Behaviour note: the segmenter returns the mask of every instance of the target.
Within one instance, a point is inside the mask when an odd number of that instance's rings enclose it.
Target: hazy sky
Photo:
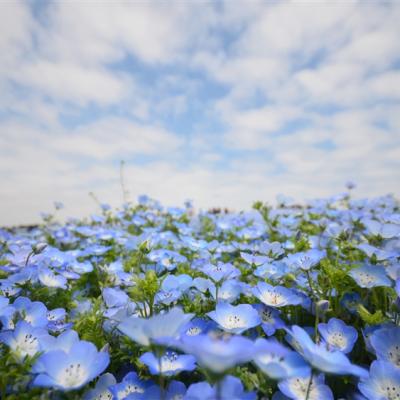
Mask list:
[[[237,209],[248,207],[257,199],[272,201],[279,192],[299,199],[326,196],[342,191],[346,180],[358,182],[357,195],[365,196],[400,192],[400,2],[366,1],[296,1],[162,1],[157,2],[3,1],[0,5],[0,225],[36,222],[40,211],[50,211],[54,200],[64,201],[67,215],[87,215],[97,210],[88,194],[91,190],[104,202],[119,205],[122,196],[119,180],[119,160],[126,160],[125,178],[130,199],[144,192],[168,205],[177,205],[191,197],[197,206],[226,205]]]

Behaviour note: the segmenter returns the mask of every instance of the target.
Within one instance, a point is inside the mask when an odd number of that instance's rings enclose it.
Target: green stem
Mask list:
[[[307,388],[305,400],[308,400],[309,399],[310,391],[311,393],[311,388],[313,377],[313,371],[311,371],[310,377]]]

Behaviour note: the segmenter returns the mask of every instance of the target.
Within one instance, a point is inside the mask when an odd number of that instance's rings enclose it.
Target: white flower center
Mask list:
[[[129,394],[134,393],[144,393],[144,389],[138,385],[134,384],[128,383],[123,390],[119,391],[117,395],[119,396],[117,397],[122,399],[128,396]]]
[[[71,388],[78,387],[83,384],[86,380],[88,376],[88,372],[86,368],[79,363],[75,363],[69,365],[61,371],[58,377],[58,381],[62,386]]]
[[[382,394],[388,400],[399,400],[400,398],[400,386],[399,382],[391,380],[385,380],[381,382],[380,383],[380,394]]]
[[[222,325],[226,328],[231,329],[242,327],[244,326],[244,320],[240,317],[236,315],[230,315],[224,320]]]
[[[189,336],[195,336],[201,333],[201,329],[198,327],[192,327],[190,328],[186,331],[186,334]]]
[[[59,286],[59,282],[54,274],[43,274],[40,278],[42,282],[45,286],[52,287],[54,287]]]
[[[274,291],[267,291],[263,293],[262,296],[263,299],[266,304],[271,305],[278,306],[284,304],[285,300],[284,296],[281,295],[281,294]]]
[[[164,372],[173,371],[177,369],[177,361],[178,357],[177,353],[171,352],[170,352],[165,354],[165,355],[161,357],[161,371]]]
[[[310,378],[306,377],[308,378],[293,378],[290,383],[290,387],[293,393],[297,395],[299,399],[300,398],[304,398],[307,394]],[[311,400],[316,400],[319,398],[318,395],[318,388],[315,384],[314,380],[312,380],[309,390],[309,397],[307,397]]]
[[[111,400],[113,397],[112,393],[108,390],[106,390],[95,397],[94,400]]]
[[[39,343],[37,337],[36,337],[31,334],[27,334],[17,339],[17,343],[16,350],[20,352],[23,357],[27,355],[32,356],[36,354],[39,348]]]
[[[341,332],[332,332],[328,337],[328,343],[333,346],[334,346],[342,350],[343,349],[345,348],[347,344],[347,340],[346,339]]]
[[[363,286],[368,286],[372,284],[376,281],[376,278],[372,275],[368,273],[364,272],[359,272],[359,280]]]

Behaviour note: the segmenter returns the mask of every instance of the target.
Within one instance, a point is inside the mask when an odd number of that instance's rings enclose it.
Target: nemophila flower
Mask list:
[[[217,396],[216,391],[216,389],[207,382],[199,382],[190,385],[183,399],[186,400],[215,400]]]
[[[135,372],[130,372],[123,378],[122,382],[116,384],[109,387],[109,389],[114,397],[113,396],[113,400],[121,400],[129,398],[134,399],[158,399],[160,394],[155,391],[155,386],[153,382],[149,381],[141,380]],[[151,395],[156,395],[152,398]]]
[[[125,305],[126,305],[129,300],[129,296],[122,290],[118,288],[104,288],[102,292],[102,295],[107,307],[113,308],[114,307],[121,307]]]
[[[400,236],[400,225],[391,223],[384,223],[371,219],[363,219],[362,222],[366,229],[367,233],[373,235],[380,236],[385,239],[396,237]]]
[[[318,330],[330,349],[333,349],[341,351],[345,354],[351,352],[357,340],[358,336],[357,330],[351,326],[347,326],[342,320],[336,318],[332,318],[326,323],[320,323],[318,326]]]
[[[249,264],[253,266],[259,266],[272,261],[270,257],[263,255],[250,254],[245,252],[240,252],[240,254],[241,258]]]
[[[250,400],[255,400],[257,396],[255,392],[245,392],[243,385],[239,378],[227,374],[220,383],[219,390],[216,385],[212,386],[207,382],[201,382],[190,385],[183,400]]]
[[[269,242],[264,242],[260,244],[259,248],[260,252],[264,253],[271,257],[276,258],[277,258],[284,254],[284,252],[285,252],[281,243],[276,241],[271,243]]]
[[[60,332],[72,326],[72,323],[66,323],[65,319],[66,319],[67,314],[65,309],[61,308],[58,308],[47,312],[48,325],[48,329],[53,332]]]
[[[257,267],[254,273],[255,276],[263,278],[267,278],[266,277],[271,279],[276,280],[286,275],[289,271],[289,267],[284,262],[278,261],[273,261],[275,262],[263,264]]]
[[[22,289],[18,287],[12,282],[9,280],[5,279],[1,279],[0,282],[0,295],[10,298],[16,296],[20,293]]]
[[[93,271],[93,265],[90,261],[86,260],[82,262],[73,262],[68,265],[69,268],[74,272],[78,274],[82,274],[89,273]],[[62,273],[65,277],[65,272],[61,271],[59,272]]]
[[[303,376],[309,374],[310,370],[310,367],[298,353],[287,348],[280,343],[275,339],[266,340],[261,338],[256,340],[254,347],[254,357],[253,359],[255,363],[260,369],[263,372],[271,378],[279,380],[294,376]]]
[[[175,290],[182,293],[186,291],[192,286],[193,280],[189,275],[185,274],[181,274],[179,275],[169,275],[164,279],[163,280],[161,285],[161,289],[165,291],[171,291]]]
[[[163,267],[170,271],[176,268],[176,265],[187,261],[187,258],[179,253],[174,251],[163,249],[153,250],[147,254],[147,258],[151,261],[159,263]]]
[[[109,354],[105,352],[98,352],[96,348],[92,343],[84,341],[74,342],[68,353],[61,350],[53,350],[43,354],[40,358],[40,366],[42,370],[40,374],[32,381],[34,386],[54,388],[65,391],[77,389],[89,382],[102,373],[109,364]]]
[[[358,305],[362,304],[361,296],[357,293],[355,292],[348,292],[350,293],[345,293],[340,301],[340,304],[352,314],[356,314],[357,312]]]
[[[276,330],[285,327],[285,323],[280,317],[280,312],[276,309],[266,306],[263,304],[256,304],[252,306],[258,311],[261,321],[261,325],[264,332],[268,337],[274,334]]]
[[[351,277],[355,280],[358,285],[363,288],[370,288],[374,287],[383,286],[389,287],[392,286],[392,281],[388,277],[384,268],[384,267],[372,265],[364,265],[364,266],[352,269],[349,273]]]
[[[235,301],[240,295],[243,291],[246,286],[244,283],[234,279],[231,279],[224,281],[217,291],[217,290],[214,284],[209,290],[211,294],[215,301],[221,301],[231,303]]]
[[[369,400],[396,400],[400,398],[400,369],[395,367],[390,363],[382,361],[374,361],[371,365],[369,373],[369,376],[363,377],[358,385],[358,387],[362,394]]]
[[[156,315],[147,319],[134,317],[130,317],[126,319],[118,325],[118,329],[133,340],[147,347],[154,340],[166,337],[173,338],[177,337],[182,326],[184,325],[193,318],[194,314],[186,314],[179,308],[174,308],[166,313]]]
[[[305,376],[294,377],[281,381],[278,385],[281,392],[290,399],[297,400],[334,400],[333,394],[331,390],[325,383],[324,374],[317,375],[313,375],[312,378],[309,374]]]
[[[43,350],[44,339],[50,336],[46,330],[42,328],[33,327],[25,321],[19,321],[16,325],[14,331],[9,330],[0,332],[0,342],[5,343],[14,354],[19,361],[23,361],[26,356],[33,356]]]
[[[363,243],[359,245],[357,245],[357,248],[364,252],[368,257],[372,257],[375,256],[378,261],[383,261],[395,256],[397,254],[392,252],[391,252],[378,248],[367,243]]]
[[[155,299],[155,303],[158,304],[170,305],[175,302],[182,296],[182,292],[177,290],[173,290],[165,291],[161,290],[156,294]]]
[[[240,334],[245,331],[260,324],[261,320],[256,310],[250,304],[242,304],[235,306],[223,302],[217,304],[215,311],[209,312],[207,315],[216,322],[218,323],[221,328],[230,333]]]
[[[14,301],[13,306],[24,320],[30,324],[34,327],[46,327],[48,323],[47,316],[47,309],[45,305],[41,302],[33,302],[29,299],[25,297],[19,297]]]
[[[83,400],[113,400],[113,395],[109,388],[111,386],[116,384],[116,380],[114,376],[110,373],[106,373],[101,375],[98,380],[94,388],[85,393]]]
[[[212,330],[216,329],[217,325],[214,321],[205,321],[204,319],[198,318],[194,318],[189,322],[182,327],[180,331],[180,335],[194,336],[207,333],[211,330]]]
[[[395,367],[400,368],[400,327],[396,326],[391,328],[385,328],[374,331],[370,337],[370,343],[375,352],[376,355],[379,361],[380,360],[389,362],[395,366]]]
[[[298,326],[293,326],[290,331],[288,328],[287,332],[292,336],[292,342],[295,348],[306,361],[307,361],[316,369],[323,372],[340,375],[353,375],[361,377],[366,376],[367,372],[362,368],[352,364],[343,352],[339,351],[329,351],[324,344],[315,344],[305,330]]]
[[[69,353],[75,344],[79,343],[79,337],[77,332],[73,330],[67,330],[56,337],[54,336],[48,335],[41,338],[42,351],[45,353],[56,350],[61,350],[65,353]],[[36,373],[44,372],[46,368],[41,361],[43,354],[37,360],[33,368],[33,372]]]
[[[277,307],[282,307],[288,305],[297,305],[301,303],[302,299],[290,289],[286,288],[282,286],[273,286],[268,284],[264,282],[259,282],[256,287],[252,289],[253,294],[263,303],[268,306]]]
[[[388,329],[397,326],[391,323],[385,323],[383,324],[373,325],[369,325],[362,329],[361,331],[364,339],[365,345],[366,350],[375,355],[375,351],[371,344],[370,340],[374,332],[378,331],[382,329]]]
[[[152,375],[157,375],[161,374],[167,376],[173,376],[178,374],[183,371],[193,371],[196,367],[196,360],[194,356],[188,355],[180,355],[173,351],[166,351],[160,358],[160,359],[150,352],[145,353],[138,359],[148,367]]]
[[[67,287],[67,280],[63,275],[55,274],[51,269],[47,268],[40,268],[39,270],[38,277],[40,282],[45,286],[53,288],[59,288],[66,289]]]
[[[181,342],[176,344],[177,347],[186,353],[191,354],[195,356],[199,364],[213,372],[220,373],[238,364],[242,364],[252,359],[253,353],[253,342],[250,340],[241,336],[235,336],[223,338],[209,334],[202,334],[194,336],[186,336],[182,337]]]
[[[202,293],[204,293],[208,290],[211,292],[215,292],[215,285],[211,280],[204,278],[200,277],[193,279],[193,285],[196,289]]]
[[[9,305],[9,299],[5,297],[1,296],[0,297],[0,322],[3,329],[12,329],[12,327],[13,323],[12,318],[15,312],[15,308],[13,306]]]
[[[167,400],[183,400],[187,390],[185,384],[179,381],[172,380],[169,384],[166,391],[165,398]]]
[[[226,263],[218,262],[217,265],[211,264],[207,264],[203,265],[200,269],[204,274],[215,282],[218,282],[222,280],[231,279],[240,276],[240,271],[230,263]]]
[[[310,250],[289,255],[287,258],[287,262],[292,268],[296,269],[309,270],[318,264],[326,255],[325,251],[314,249],[310,249]]]

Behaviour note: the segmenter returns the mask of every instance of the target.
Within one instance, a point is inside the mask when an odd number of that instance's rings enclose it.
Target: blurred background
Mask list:
[[[2,1],[0,5],[0,226],[35,223],[41,211],[51,211],[55,200],[64,202],[64,215],[83,216],[94,212],[97,206],[88,193],[93,192],[101,202],[117,206],[123,201],[120,172],[122,159],[126,199],[134,201],[142,192],[169,205],[179,205],[192,198],[196,207],[225,206],[236,210],[250,207],[254,200],[273,201],[279,192],[300,200],[331,195],[343,191],[346,180],[357,182],[356,197],[400,193],[400,2],[360,1],[177,1]]]

